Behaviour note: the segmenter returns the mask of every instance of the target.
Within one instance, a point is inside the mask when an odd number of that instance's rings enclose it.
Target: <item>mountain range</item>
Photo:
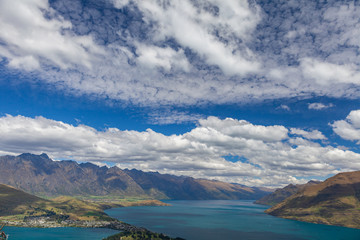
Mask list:
[[[78,163],[74,161],[54,161],[45,154],[37,155],[25,153],[18,156],[0,156],[0,183],[6,184],[20,189],[32,194],[45,197],[54,197],[63,195],[74,196],[113,196],[138,197],[162,199],[204,200],[207,199],[258,199],[268,194],[268,190],[240,185],[211,180],[197,179],[190,177],[169,175],[156,172],[145,172],[133,169],[129,170],[127,169],[123,170],[115,166],[109,168],[105,166],[101,167],[90,163]]]
[[[0,211],[4,213],[9,210],[9,215],[17,210],[11,204],[15,206],[24,205],[33,205],[37,202],[54,207],[45,199],[40,199],[27,193],[43,197],[76,196],[94,198],[124,198],[128,197],[189,200],[224,199],[260,199],[255,203],[274,205],[265,212],[279,217],[309,222],[350,227],[360,228],[360,171],[341,173],[329,178],[323,182],[312,181],[302,185],[289,185],[272,193],[268,189],[249,187],[243,185],[183,176],[177,176],[155,172],[145,172],[133,169],[121,169],[115,166],[110,168],[102,167],[89,163],[78,163],[74,161],[54,161],[45,154],[37,155],[26,153],[17,156],[0,156],[0,182],[20,189],[28,193],[19,192],[8,186],[0,185],[0,192],[5,189],[10,194],[14,194],[11,201],[5,198],[11,196],[7,194],[1,203]],[[59,197],[56,204],[65,204],[69,201],[66,197]],[[29,202],[21,203],[21,198]]]
[[[341,226],[356,228],[360,228],[360,171],[356,171],[354,172],[348,172],[340,173],[318,184],[311,184],[304,187],[283,201],[265,211],[269,214],[280,217],[285,218],[309,222]]]

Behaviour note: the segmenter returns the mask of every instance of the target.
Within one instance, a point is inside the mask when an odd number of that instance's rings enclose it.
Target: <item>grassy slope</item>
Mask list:
[[[50,200],[43,199],[6,185],[0,184],[0,219],[7,220],[21,220],[26,216],[48,216],[54,219],[89,220],[110,220],[110,218],[102,211],[109,206],[80,200],[69,197],[60,197]]]
[[[357,172],[343,173],[337,175],[319,184],[307,187],[266,211],[268,213],[275,216],[309,222],[342,226],[356,228],[360,228],[360,171]]]
[[[31,206],[35,204],[47,204],[48,200],[42,199],[33,195],[18,190],[10,186],[0,184],[0,215],[3,216],[13,215],[22,213],[30,208],[27,206]]]

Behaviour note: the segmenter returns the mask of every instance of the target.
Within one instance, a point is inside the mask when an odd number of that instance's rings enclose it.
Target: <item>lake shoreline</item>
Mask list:
[[[99,228],[97,229],[104,228],[114,230],[122,232],[133,232],[154,233],[143,227],[138,227],[121,221],[114,218],[109,218],[112,219],[107,221],[97,220],[68,220],[70,219],[60,221],[58,220],[54,220],[48,216],[27,216],[22,220],[2,220],[1,222],[7,226],[11,227],[32,228],[69,228],[67,227],[76,228],[90,228],[88,229]],[[169,206],[171,205],[158,200],[144,200],[146,201],[141,201],[124,204],[107,205],[107,207],[103,210],[108,210],[114,208],[124,208],[140,206]]]

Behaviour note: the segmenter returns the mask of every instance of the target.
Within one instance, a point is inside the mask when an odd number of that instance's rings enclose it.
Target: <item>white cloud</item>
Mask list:
[[[260,66],[251,50],[244,45],[241,48],[233,42],[235,36],[244,40],[249,39],[249,35],[255,28],[260,18],[256,8],[251,8],[246,0],[236,1],[217,1],[219,0],[193,2],[188,0],[177,0],[168,2],[151,0],[152,1],[133,1],[138,7],[144,15],[144,20],[155,25],[153,29],[153,41],[162,41],[168,38],[174,38],[182,47],[191,49],[205,59],[208,64],[215,65],[221,68],[223,72],[230,75],[237,74],[243,75],[250,73],[257,72]],[[227,43],[221,42],[221,38],[227,41]],[[166,48],[161,51],[167,51],[170,49]]]
[[[112,162],[123,168],[135,168],[147,171],[157,171],[164,173],[197,177],[209,178],[251,185],[259,185],[276,186],[289,182],[297,183],[310,176],[323,176],[343,170],[354,170],[360,168],[360,155],[348,150],[343,150],[329,146],[324,146],[299,137],[292,138],[287,136],[287,128],[280,126],[268,126],[254,125],[243,120],[227,119],[222,120],[215,117],[211,117],[199,121],[199,126],[184,134],[167,136],[149,129],[143,132],[133,131],[122,131],[116,128],[109,128],[101,132],[88,126],[82,125],[75,126],[65,123],[40,117],[32,118],[8,115],[0,118],[0,147],[3,153],[19,154],[23,152],[39,153],[46,152],[56,159],[73,159],[79,161],[102,162]],[[243,156],[248,162],[231,162],[224,159],[224,156]]]
[[[351,111],[349,115],[347,116],[345,120],[341,120],[337,121],[330,125],[333,127],[334,132],[344,139],[348,140],[357,141],[359,145],[360,143],[360,110],[353,110],[355,111]]]
[[[338,34],[338,39],[331,39],[337,41],[338,43],[351,46],[355,46],[360,47],[360,43],[358,40],[360,36],[360,29],[359,31],[360,24],[359,19],[355,17],[360,14],[360,9],[358,5],[354,4],[354,2],[347,3],[340,3],[337,5],[328,8],[324,13],[324,18],[329,24],[333,28],[342,29],[342,31],[334,34]]]
[[[318,84],[323,85],[328,85],[334,83],[350,83],[358,85],[360,84],[360,73],[359,69],[357,65],[352,63],[348,64],[337,64],[315,60],[315,59],[306,58],[301,60],[301,67],[304,75],[307,78],[315,80]]]
[[[360,128],[360,110],[353,110],[355,111],[351,111],[349,115],[347,116],[347,120],[356,128]]]
[[[310,131],[306,131],[301,129],[295,128],[290,128],[291,132],[289,133],[296,135],[300,135],[307,139],[314,140],[318,139],[323,140],[327,139],[320,131],[316,130]]]
[[[43,0],[15,1],[5,0],[0,2],[0,59],[9,67],[7,71],[16,73],[20,70],[25,79],[41,80],[51,87],[71,94],[88,95],[144,106],[196,105],[206,103],[224,104],[286,98],[319,96],[356,98],[360,96],[359,41],[360,37],[359,6],[339,1],[327,1],[318,4],[290,1],[275,4],[242,0],[202,0],[198,1],[184,0],[167,1],[113,0],[91,4],[86,1],[74,0],[51,1]],[[303,15],[293,14],[287,9],[299,9]]]
[[[322,103],[311,103],[308,105],[308,109],[317,110],[321,110],[333,107],[334,105],[331,103],[327,105]]]
[[[136,51],[138,55],[137,60],[139,63],[147,67],[160,67],[167,71],[178,69],[188,72],[190,67],[189,63],[186,58],[182,49],[176,51],[169,47],[164,48],[153,46],[146,46],[142,44],[137,44],[137,49]]]
[[[4,44],[0,50],[0,54],[8,59],[10,67],[28,70],[32,70],[39,69],[41,63],[46,65],[50,63],[61,68],[68,68],[74,65],[84,66],[90,69],[95,56],[103,52],[100,47],[95,44],[90,36],[76,36],[71,32],[72,24],[61,17],[50,7],[47,0],[36,0],[20,1],[4,0],[0,2],[0,40],[6,45],[6,50],[4,50]]]
[[[248,139],[255,139],[265,141],[280,141],[287,138],[288,131],[285,127],[281,126],[266,126],[254,125],[244,120],[238,120],[230,118],[225,118],[227,119],[222,120],[216,117],[208,117],[207,119],[203,119],[199,120],[200,126],[204,127],[208,129],[214,129],[217,131],[233,137],[240,137]]]

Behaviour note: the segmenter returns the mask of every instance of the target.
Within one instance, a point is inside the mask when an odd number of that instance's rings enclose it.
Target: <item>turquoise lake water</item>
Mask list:
[[[118,233],[118,231],[107,229],[98,229],[76,228],[50,228],[46,229],[42,228],[28,228],[8,227],[4,227],[3,231],[4,230],[7,235],[9,235],[9,240],[100,240],[108,236]]]
[[[360,240],[360,230],[347,228],[313,224],[277,218],[268,215],[262,212],[268,207],[254,204],[250,201],[166,201],[173,205],[169,207],[136,207],[112,209],[105,211],[111,216],[134,225],[145,227],[152,231],[161,232],[174,237],[182,237],[188,240]],[[4,227],[5,232],[10,235],[9,240],[99,240],[118,232],[108,229],[63,228],[42,229],[40,228],[28,228]]]
[[[307,223],[273,217],[262,212],[268,207],[254,204],[250,201],[166,201],[173,205],[169,207],[136,207],[112,209],[105,211],[111,216],[134,225],[141,226],[157,232],[161,232],[173,237],[180,237],[190,240],[306,240],[360,240],[360,230],[347,228]]]

